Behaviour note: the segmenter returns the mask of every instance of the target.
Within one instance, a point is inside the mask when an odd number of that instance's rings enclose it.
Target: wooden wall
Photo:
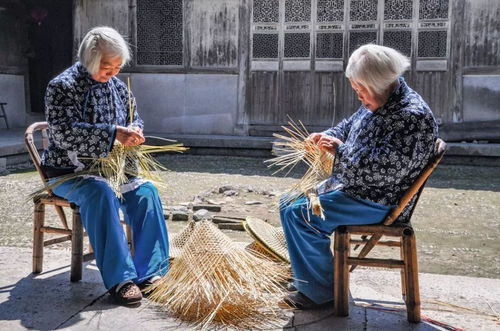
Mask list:
[[[345,32],[343,57],[332,70],[319,70],[314,57],[316,49],[311,45],[310,65],[301,64],[296,68],[284,69],[283,58],[276,59],[276,67],[271,70],[253,70],[252,41],[253,28],[252,13],[254,0],[183,0],[183,50],[184,58],[182,66],[137,66],[133,64],[127,71],[134,72],[203,74],[207,73],[238,74],[238,101],[237,118],[238,134],[268,135],[276,131],[291,118],[303,121],[312,131],[328,127],[353,113],[360,104],[343,73],[349,56],[349,34]],[[446,58],[425,61],[416,53],[419,27],[418,11],[420,0],[413,0],[413,16],[407,29],[412,32],[412,69],[404,75],[408,84],[423,96],[433,110],[441,126],[442,137],[449,140],[500,139],[500,121],[493,120],[486,125],[464,119],[464,95],[463,78],[468,75],[486,75],[500,77],[500,0],[449,0],[449,14],[445,23],[448,36]],[[132,45],[136,45],[135,32],[137,0],[100,1],[96,0],[76,0],[74,26],[75,46],[89,28],[96,25],[112,25],[129,38]],[[377,43],[383,43],[385,21],[381,13],[371,29],[377,33]],[[311,12],[316,11],[319,1],[311,0]],[[344,16],[343,29],[351,29],[349,20]],[[279,2],[279,10],[284,13],[285,0],[273,0]],[[353,1],[345,0],[347,14]],[[383,12],[384,1],[378,1],[379,12]],[[283,53],[283,44],[279,45],[281,57]],[[439,70],[431,69],[437,63]],[[310,23],[312,30],[315,23]],[[311,34],[312,42],[315,34]]]

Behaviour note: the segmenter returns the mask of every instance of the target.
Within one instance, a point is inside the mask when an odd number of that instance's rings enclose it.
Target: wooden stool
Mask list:
[[[34,196],[34,221],[33,244],[33,263],[32,267],[33,273],[38,273],[42,272],[43,266],[43,248],[47,246],[71,240],[71,250],[72,252],[70,278],[72,282],[81,280],[82,276],[82,263],[94,259],[94,255],[92,251],[92,247],[89,245],[89,253],[83,255],[83,238],[85,234],[81,223],[79,207],[65,199],[54,194],[51,190],[47,188],[45,193]],[[42,135],[42,144],[45,149],[48,145],[48,126],[47,122],[36,122],[28,127],[25,134],[25,142],[31,158],[45,186],[48,178],[41,166],[41,159],[34,141],[34,132],[41,131]],[[53,205],[61,222],[62,227],[45,226],[45,205]],[[132,233],[131,228],[122,221],[120,222],[125,225],[126,233],[131,251],[133,254]],[[63,208],[70,208],[72,212],[72,227],[69,228],[65,213]],[[51,233],[62,234],[62,236],[44,241],[44,233]]]
[[[436,143],[436,155],[427,166],[404,195],[397,207],[392,210],[382,224],[374,225],[363,225],[341,226],[336,229],[334,237],[334,313],[338,316],[349,316],[349,272],[354,270],[357,265],[372,267],[397,268],[401,269],[402,294],[407,308],[407,317],[409,322],[415,323],[421,320],[417,254],[416,249],[416,240],[414,232],[410,224],[393,224],[411,200],[416,199],[408,216],[411,217],[427,179],[441,160],[446,150],[446,143],[439,138]],[[390,259],[364,258],[375,245],[391,246],[400,248],[400,259]],[[365,245],[357,257],[351,257],[351,244]],[[399,240],[379,240],[383,237],[395,237]],[[351,239],[351,235],[361,235],[361,239]]]
[[[0,105],[0,118],[3,118],[5,122],[6,128],[9,129],[9,125],[8,122],[7,117],[4,106],[8,104],[6,103],[1,102]]]

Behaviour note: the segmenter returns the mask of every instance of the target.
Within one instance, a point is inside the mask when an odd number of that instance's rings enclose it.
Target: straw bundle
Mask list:
[[[301,179],[286,192],[282,202],[286,204],[290,203],[303,196],[308,197],[314,214],[324,218],[323,211],[315,191],[316,186],[325,179],[331,176],[334,162],[334,156],[328,152],[324,152],[317,144],[306,138],[310,135],[301,121],[297,124],[292,120],[289,121],[290,128],[282,126],[289,136],[274,133],[273,136],[279,139],[273,143],[275,153],[280,155],[267,161],[272,166],[279,167],[276,172],[287,171],[287,175],[299,162],[304,162],[308,167],[308,169]]]
[[[191,235],[184,245],[181,254],[172,261],[169,272],[158,282],[154,284],[149,298],[154,301],[163,305],[183,320],[197,323],[198,328],[207,329],[213,321],[228,327],[248,329],[277,327],[281,319],[279,315],[278,304],[286,293],[281,284],[289,277],[289,272],[287,267],[262,258],[256,253],[247,251],[235,243],[209,221],[203,221],[195,224]]]
[[[149,145],[125,146],[116,141],[111,152],[105,158],[94,159],[87,169],[59,177],[54,181],[50,183],[45,183],[45,187],[38,190],[30,195],[30,198],[43,192],[48,189],[50,190],[68,180],[86,175],[93,176],[99,176],[107,179],[110,186],[117,197],[122,198],[120,186],[128,182],[128,176],[139,176],[145,179],[155,182],[155,184],[162,184],[161,179],[155,172],[161,170],[167,170],[164,166],[154,159],[152,155],[154,153],[174,151],[175,152],[182,152],[188,149],[181,144],[174,144],[158,146]],[[171,142],[173,141],[157,137],[150,137]]]

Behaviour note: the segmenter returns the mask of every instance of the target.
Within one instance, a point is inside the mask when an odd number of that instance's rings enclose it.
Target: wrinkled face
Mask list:
[[[99,70],[94,74],[92,76],[93,79],[99,82],[106,82],[114,76],[118,74],[122,67],[122,58],[119,56],[111,57],[107,56],[103,56],[101,59]]]
[[[351,85],[354,90],[357,94],[358,98],[365,107],[372,111],[374,111],[380,107],[384,104],[381,97],[375,95],[370,92],[367,88],[360,84],[352,80],[350,80]]]

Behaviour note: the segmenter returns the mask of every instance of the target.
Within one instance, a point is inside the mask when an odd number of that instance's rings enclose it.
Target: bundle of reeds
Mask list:
[[[129,181],[129,176],[138,176],[151,181],[160,186],[162,185],[161,177],[156,174],[155,171],[167,170],[163,165],[154,159],[152,153],[168,152],[172,151],[177,152],[182,152],[188,149],[181,144],[171,144],[158,146],[152,145],[125,146],[117,142],[113,147],[112,151],[105,158],[94,159],[85,170],[58,177],[57,179],[49,183],[45,183],[45,186],[30,195],[32,197],[43,192],[48,189],[50,190],[68,180],[82,176],[99,176],[107,179],[110,186],[118,197],[122,198],[121,186]],[[150,137],[159,140],[163,140],[167,142],[173,141],[157,137]]]
[[[273,144],[273,152],[279,156],[266,161],[272,166],[278,167],[275,173],[286,171],[287,175],[299,162],[304,162],[308,168],[303,177],[288,190],[283,198],[282,203],[286,204],[294,201],[301,197],[305,196],[309,198],[309,202],[314,214],[324,218],[323,211],[315,191],[316,186],[322,181],[331,176],[334,162],[334,156],[328,152],[324,152],[317,143],[307,139],[310,135],[302,122],[296,123],[291,119],[288,123],[290,127],[281,127],[290,135],[273,134],[274,137],[279,138]]]
[[[149,298],[162,305],[180,319],[196,323],[196,327],[203,329],[210,327],[214,321],[227,327],[246,329],[279,327],[282,321],[278,305],[286,293],[281,284],[290,277],[288,267],[263,258],[253,251],[246,250],[235,243],[221,231],[210,221],[196,222],[189,238],[184,244],[181,254],[172,260],[169,271],[161,280],[152,286]]]

